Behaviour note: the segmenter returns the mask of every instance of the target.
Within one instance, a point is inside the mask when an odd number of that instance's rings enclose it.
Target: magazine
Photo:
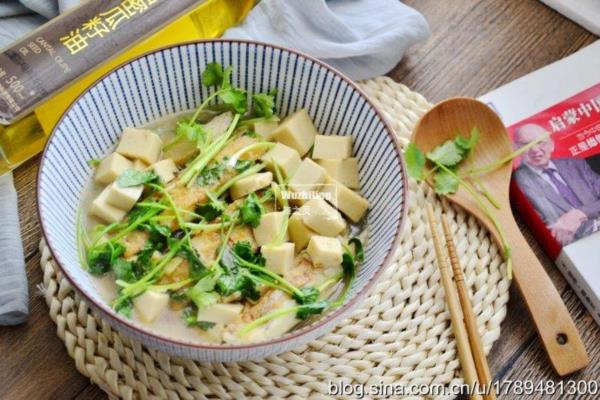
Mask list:
[[[554,260],[596,321],[600,325],[600,184],[600,45],[599,41],[564,59],[484,95],[480,99],[492,107],[502,117],[516,149],[536,140],[536,145],[530,148],[515,160],[511,188],[511,199],[514,207],[536,234],[538,240]]]

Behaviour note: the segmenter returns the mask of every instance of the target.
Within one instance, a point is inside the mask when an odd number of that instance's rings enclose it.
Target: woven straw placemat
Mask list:
[[[51,317],[57,325],[57,331],[80,372],[114,398],[156,398],[177,399],[212,398],[225,399],[266,398],[315,399],[335,397],[332,388],[342,382],[358,385],[394,385],[395,389],[415,384],[433,384],[454,385],[462,383],[455,346],[423,205],[427,201],[432,202],[437,212],[445,211],[450,218],[486,353],[500,334],[500,323],[505,318],[509,284],[500,252],[487,232],[471,217],[436,198],[429,188],[411,182],[408,219],[401,243],[395,254],[395,261],[383,274],[367,299],[331,333],[296,350],[258,362],[216,363],[209,364],[174,358],[143,346],[121,335],[93,313],[63,278],[51,257],[45,243],[41,243],[41,265],[44,273],[43,286]],[[384,112],[404,145],[408,142],[414,123],[431,106],[422,96],[387,78],[382,77],[361,83],[362,87]]]

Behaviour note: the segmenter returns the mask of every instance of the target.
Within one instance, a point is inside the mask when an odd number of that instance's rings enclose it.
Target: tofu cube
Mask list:
[[[266,268],[282,276],[288,274],[294,265],[295,247],[294,243],[287,242],[279,245],[266,245],[261,247],[261,253],[266,261]]]
[[[148,164],[152,164],[158,160],[162,149],[162,140],[157,134],[147,129],[129,128],[124,129],[121,139],[116,151],[122,155],[131,159],[139,159]]]
[[[159,177],[160,181],[164,184],[168,183],[174,179],[175,175],[178,171],[178,169],[175,163],[172,159],[164,159],[157,162],[152,165],[153,170]]]
[[[299,194],[296,203],[304,204],[305,200],[311,198],[311,192],[317,191],[320,189],[319,185],[326,181],[327,173],[324,169],[309,158],[305,158],[301,163],[297,170],[290,180],[288,186],[292,191]]]
[[[272,140],[273,132],[278,128],[278,122],[272,121],[266,121],[261,122],[256,122],[253,126],[253,130],[259,135],[264,138],[268,140]]]
[[[128,187],[121,187],[116,180],[108,188],[108,194],[106,198],[107,203],[110,205],[126,211],[130,211],[141,196],[143,191],[143,185]]]
[[[167,309],[169,302],[169,294],[157,292],[156,291],[148,290],[134,299],[134,309],[139,320],[145,323],[151,323],[155,321],[161,313],[162,313]]]
[[[112,153],[102,160],[98,166],[95,173],[95,182],[102,184],[109,184],[111,183],[126,170],[132,168],[132,162],[118,153]]]
[[[301,159],[297,151],[281,143],[277,143],[271,150],[263,155],[261,159],[266,165],[268,170],[275,173],[275,168],[274,163],[276,163],[284,178],[288,178],[294,175],[301,163]]]
[[[312,156],[313,159],[344,159],[352,156],[352,136],[336,136],[316,135]]]
[[[305,225],[320,235],[334,237],[338,235],[346,229],[346,223],[341,214],[324,200],[322,199],[312,199],[305,204],[299,211],[302,216],[302,219]]]
[[[321,186],[322,193],[328,193],[332,204],[351,220],[356,223],[364,216],[369,207],[369,203],[368,200],[349,188],[329,177],[328,177],[325,184]]]
[[[309,228],[304,224],[302,216],[300,211],[293,213],[290,218],[288,224],[288,230],[290,238],[295,244],[296,251],[301,251],[306,247],[312,236],[317,234]]]
[[[341,265],[343,254],[343,249],[339,240],[335,238],[320,236],[313,236],[308,244],[307,251],[312,260],[313,264],[318,267],[333,267]]]
[[[163,156],[166,158],[172,159],[176,165],[181,166],[185,165],[188,161],[198,153],[198,149],[194,143],[186,139],[184,139],[165,150]]]
[[[230,189],[230,194],[233,199],[238,199],[245,196],[250,193],[254,192],[269,186],[273,180],[273,174],[270,172],[265,172],[263,173],[257,173],[241,179],[233,184]]]
[[[148,164],[143,161],[139,159],[137,159],[133,161],[133,165],[132,166],[134,170],[141,171],[145,171],[149,166]]]
[[[108,204],[107,198],[111,187],[106,187],[98,196],[96,199],[94,199],[90,207],[90,213],[108,223],[112,223],[122,221],[126,214],[126,211],[112,205]]]
[[[233,120],[233,114],[230,112],[226,112],[216,116],[204,125],[205,130],[211,132],[214,138],[221,136],[222,134],[226,132],[228,128],[231,124]]]
[[[230,303],[226,304],[218,303],[206,307],[198,311],[197,318],[198,321],[206,321],[225,325],[236,321],[239,317],[243,309],[243,305],[236,303]]]
[[[277,238],[280,233],[285,218],[287,217],[285,212],[281,211],[282,212],[273,212],[262,214],[259,225],[255,228],[253,228],[254,237],[258,246],[262,246],[270,243]],[[284,241],[288,241],[288,234],[286,230]]]
[[[306,154],[314,144],[315,138],[318,133],[308,113],[305,109],[301,109],[287,117],[272,134],[272,138],[276,141],[280,142],[294,149],[302,156]]]
[[[360,187],[358,169],[358,163],[357,159],[352,157],[341,160],[329,159],[318,160],[317,163],[326,170],[329,176],[333,178],[333,179],[350,188],[358,190]]]

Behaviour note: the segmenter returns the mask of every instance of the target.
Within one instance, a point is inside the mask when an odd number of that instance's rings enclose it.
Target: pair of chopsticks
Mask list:
[[[442,223],[448,254],[454,277],[453,281],[448,265],[446,256],[443,251],[440,237],[437,230],[433,207],[428,202],[427,207],[427,213],[439,267],[446,300],[451,318],[451,322],[457,345],[457,349],[465,383],[471,388],[471,399],[478,399],[482,397],[477,391],[484,393],[482,399],[495,400],[496,396],[492,386],[491,375],[477,326],[473,310],[469,298],[462,268],[460,264],[448,221],[446,217],[442,214]]]

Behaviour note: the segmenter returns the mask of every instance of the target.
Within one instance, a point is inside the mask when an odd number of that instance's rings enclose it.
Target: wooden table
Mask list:
[[[404,2],[422,12],[432,26],[432,36],[427,43],[409,52],[403,60],[389,75],[396,80],[423,94],[432,102],[456,95],[477,96],[572,53],[597,39],[591,34],[535,0],[407,0]],[[35,182],[40,157],[26,163],[15,172],[31,299],[31,315],[27,323],[21,326],[0,328],[0,399],[88,399],[107,398],[102,392],[77,372],[62,343],[55,335],[56,328],[49,317],[47,307],[37,287],[42,278],[39,262],[38,243],[40,239],[40,231],[36,213]],[[544,353],[518,291],[512,288],[507,317],[502,326],[502,337],[494,346],[490,359],[492,372],[496,380],[512,379],[557,380]],[[577,323],[590,355],[591,363],[586,371],[573,375],[571,379],[600,379],[600,331],[553,264],[542,252],[530,233],[525,229],[530,242],[543,262]]]

